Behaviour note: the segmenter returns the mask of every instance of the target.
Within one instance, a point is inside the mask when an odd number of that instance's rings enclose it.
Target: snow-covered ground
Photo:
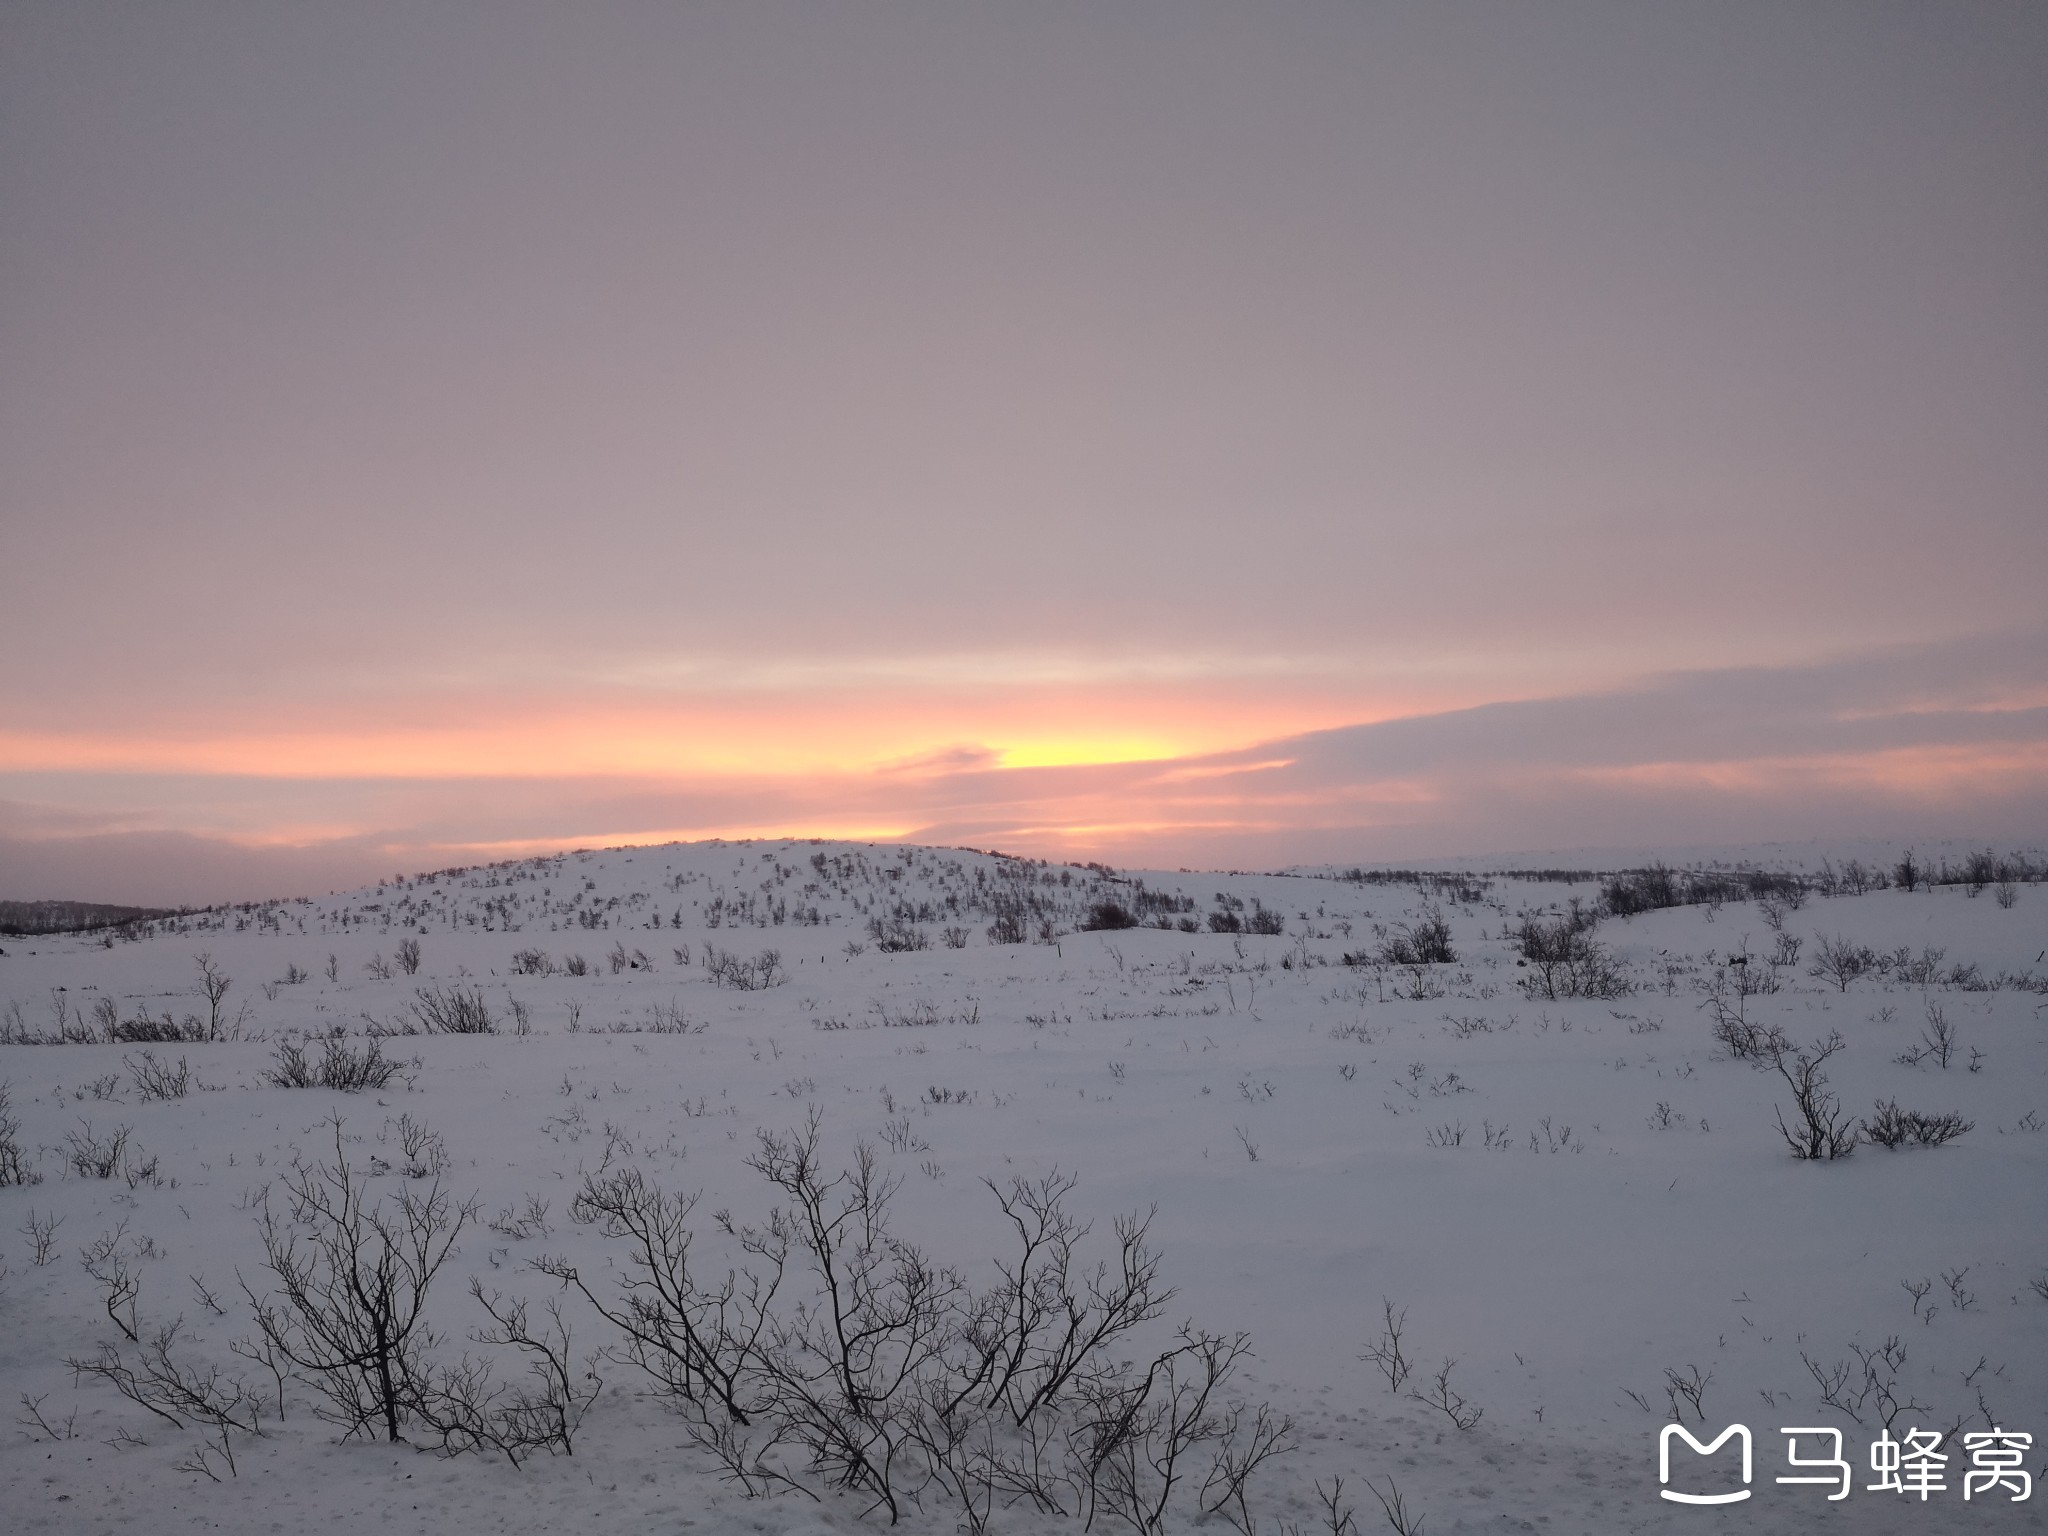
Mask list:
[[[1996,1426],[2035,1437],[2024,1466],[2038,1481],[2048,1456],[2048,886],[2020,884],[2010,905],[1954,887],[1661,908],[1596,928],[1633,990],[1607,999],[1530,997],[1512,933],[1524,916],[1597,900],[1598,886],[1479,875],[1423,886],[1316,876],[1105,872],[944,850],[783,841],[613,850],[393,881],[372,890],[168,920],[142,936],[0,939],[0,1000],[14,1034],[89,1030],[99,1017],[206,1015],[198,956],[231,982],[221,1013],[241,1039],[146,1047],[196,1080],[183,1097],[144,1099],[139,1044],[0,1044],[31,1185],[0,1188],[0,1400],[22,1423],[0,1454],[0,1526],[13,1530],[839,1531],[882,1524],[863,1495],[750,1499],[721,1478],[632,1366],[613,1363],[569,1456],[448,1458],[337,1432],[298,1382],[262,1437],[235,1437],[236,1473],[183,1471],[200,1439],[65,1367],[109,1341],[133,1359],[80,1255],[92,1244],[139,1279],[138,1333],[182,1316],[181,1359],[233,1369],[274,1408],[276,1383],[229,1347],[255,1333],[244,1289],[271,1291],[257,1214],[292,1165],[347,1157],[375,1195],[408,1191],[401,1117],[439,1137],[443,1188],[480,1206],[428,1302],[451,1359],[485,1318],[467,1278],[536,1303],[565,1293],[528,1261],[564,1257],[607,1296],[623,1250],[569,1210],[586,1174],[633,1166],[667,1190],[703,1193],[693,1215],[706,1256],[777,1203],[749,1157],[816,1110],[831,1170],[868,1142],[900,1184],[893,1229],[978,1287],[992,1283],[1008,1230],[989,1186],[1063,1171],[1100,1244],[1120,1213],[1150,1210],[1161,1283],[1176,1292],[1145,1339],[1159,1345],[1181,1320],[1251,1341],[1230,1393],[1293,1418],[1292,1450],[1259,1471],[1248,1504],[1261,1530],[1319,1529],[1313,1485],[1342,1476],[1361,1531],[1389,1528],[1366,1479],[1398,1491],[1429,1531],[2030,1531],[2048,1526],[2048,1494],[1962,1497],[1966,1435]],[[1787,1080],[1715,1043],[1708,989],[1747,971],[1774,988],[1736,1002],[1801,1045],[1841,1032],[1826,1085],[1855,1116],[1882,1100],[1971,1122],[1950,1144],[1795,1161],[1774,1116],[1794,1113]],[[417,1020],[423,996],[481,998],[499,1032],[386,1037],[405,1077],[360,1095],[268,1085],[280,1044],[345,1031],[351,1048]],[[1701,1439],[1742,1422],[1755,1436],[1753,1497],[1715,1509],[1659,1499],[1657,1436],[1675,1409]],[[1946,1489],[1926,1499],[1873,1490],[1868,1448],[1890,1411],[1893,1430],[1947,1434]],[[1841,1428],[1856,1491],[1786,1484],[1785,1425]],[[1363,962],[1436,909],[1457,959],[1425,967]],[[1810,972],[1825,943],[1844,939],[1888,959],[1845,985]],[[130,1147],[112,1179],[75,1173],[72,1146],[127,1128]],[[711,962],[777,951],[781,980],[755,989],[720,984]],[[1402,1390],[1362,1354],[1383,1339],[1385,1302],[1405,1316]],[[579,1355],[618,1338],[573,1290],[563,1306]],[[1176,926],[1076,931],[1106,899]],[[1681,1447],[1674,1489],[1740,1486]],[[1080,1529],[1023,1505],[994,1514],[995,1531]],[[1265,909],[1282,933],[1211,932],[1209,915]],[[1950,1060],[1902,1064],[1939,1016],[1954,1033]],[[959,1515],[934,1491],[903,1525],[950,1532]],[[1445,1361],[1464,1419],[1417,1399]],[[931,947],[887,953],[870,930],[878,918]],[[510,1231],[530,1197],[547,1203],[546,1230]],[[1003,911],[1027,942],[990,942]],[[1848,1369],[1829,1406],[1817,1377]],[[1197,1523],[1184,1496],[1164,1528]],[[56,1222],[43,1264],[32,1231]]]

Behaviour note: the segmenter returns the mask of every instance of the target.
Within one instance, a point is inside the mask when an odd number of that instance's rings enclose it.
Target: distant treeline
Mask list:
[[[1872,867],[1852,858],[1839,865],[1824,858],[1817,873],[1798,873],[1754,867],[1674,869],[1662,863],[1616,871],[1580,869],[1490,870],[1482,876],[1431,870],[1350,868],[1336,878],[1358,884],[1413,886],[1436,897],[1470,904],[1482,900],[1495,879],[1599,885],[1601,909],[1615,917],[1676,906],[1776,900],[1797,908],[1810,893],[1831,897],[1894,888],[1965,886],[1973,896],[1987,888],[2048,881],[2048,865],[2020,851],[2001,855],[1989,849],[1970,853],[1954,864],[1945,858],[1930,864],[1909,851],[1888,867]]]
[[[27,936],[98,930],[175,915],[168,910],[70,901],[0,901],[0,934]]]

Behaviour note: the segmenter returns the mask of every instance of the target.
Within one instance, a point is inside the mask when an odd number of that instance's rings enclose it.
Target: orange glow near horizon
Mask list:
[[[71,805],[33,805],[43,786],[0,806],[0,834],[33,843],[108,831],[189,834],[255,851],[314,850],[357,842],[394,866],[493,862],[581,848],[717,839],[827,838],[879,843],[925,841],[995,848],[1040,857],[1183,864],[1182,850],[1262,837],[1272,846],[1335,828],[1357,835],[1427,827],[1485,826],[1495,804],[1600,803],[1618,797],[1759,807],[1842,796],[1905,806],[1958,805],[2048,781],[2048,743],[1996,741],[1693,761],[1559,763],[1560,739],[1533,734],[1527,760],[1508,744],[1430,757],[1428,731],[1395,733],[1401,744],[1379,768],[1368,737],[1354,751],[1293,739],[1319,731],[1458,710],[1487,699],[1388,692],[1372,697],[1294,679],[1096,682],[856,691],[455,693],[324,700],[311,695],[275,708],[249,701],[174,716],[177,700],[119,716],[121,729],[94,729],[48,718],[0,729],[0,773],[81,777]]]
[[[173,773],[285,778],[466,778],[633,775],[810,775],[854,772],[931,773],[984,767],[1037,768],[1171,760],[1245,748],[1257,742],[1414,711],[1414,699],[1371,701],[1282,688],[1191,690],[1082,688],[1008,689],[973,698],[944,695],[809,696],[740,701],[702,696],[659,700],[469,699],[437,712],[415,699],[384,711],[353,704],[301,721],[200,720],[192,725],[140,724],[121,731],[62,728],[0,730],[0,772]]]

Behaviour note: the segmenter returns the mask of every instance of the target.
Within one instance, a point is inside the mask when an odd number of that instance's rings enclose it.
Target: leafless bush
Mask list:
[[[548,1222],[549,1202],[536,1196],[528,1195],[522,1212],[507,1205],[489,1224],[492,1230],[511,1240],[522,1240],[537,1236],[544,1237],[552,1235],[552,1228]]]
[[[1157,1532],[1176,1489],[1190,1493],[1195,1512],[1221,1514],[1249,1529],[1244,1491],[1256,1468],[1288,1446],[1291,1423],[1225,1399],[1226,1383],[1246,1341],[1186,1328],[1145,1366],[1122,1359],[1126,1339],[1168,1303],[1146,1235],[1149,1218],[1133,1215],[1115,1223],[1114,1257],[1086,1263],[1080,1250],[1089,1228],[1066,1212],[1071,1176],[990,1186],[1017,1240],[986,1291],[892,1233],[888,1209],[900,1185],[860,1146],[850,1169],[829,1176],[822,1162],[817,1114],[800,1130],[762,1134],[750,1163],[782,1200],[759,1229],[715,1218],[744,1264],[698,1264],[690,1219],[697,1197],[667,1194],[630,1167],[588,1177],[571,1213],[626,1243],[626,1266],[616,1292],[600,1293],[564,1258],[541,1259],[536,1266],[576,1290],[624,1336],[620,1357],[649,1374],[682,1414],[690,1440],[746,1490],[850,1491],[893,1518],[942,1496],[968,1531],[983,1531],[993,1509],[1022,1502],[1045,1514],[1100,1515]]]
[[[1793,1090],[1797,1128],[1787,1126],[1781,1108],[1776,1111],[1779,1127],[1795,1158],[1802,1160],[1833,1160],[1850,1156],[1856,1147],[1861,1122],[1845,1116],[1838,1098],[1826,1089],[1827,1080],[1821,1069],[1824,1062],[1845,1048],[1846,1043],[1838,1031],[1804,1050],[1778,1049],[1769,1061]]]
[[[423,1031],[427,1033],[497,1034],[497,1021],[484,998],[481,987],[466,989],[459,986],[444,988],[437,986],[415,989],[415,1001],[409,1009]]]
[[[538,949],[524,949],[515,952],[512,958],[512,968],[515,974],[527,974],[541,976],[552,976],[556,970],[555,961],[545,952]]]
[[[405,1072],[405,1064],[382,1055],[380,1042],[374,1037],[359,1049],[351,1049],[345,1041],[329,1038],[320,1043],[321,1056],[317,1065],[309,1063],[302,1045],[283,1041],[277,1048],[277,1065],[263,1072],[263,1079],[271,1085],[286,1088],[323,1088],[352,1093],[387,1088]]]
[[[1877,1100],[1872,1114],[1865,1126],[1865,1134],[1870,1141],[1893,1150],[1909,1142],[1921,1145],[1937,1146],[1958,1138],[1975,1127],[1956,1112],[1932,1115],[1917,1111],[1903,1110],[1895,1100]]]
[[[132,1128],[125,1126],[104,1135],[96,1131],[90,1121],[82,1120],[79,1129],[66,1134],[66,1160],[80,1178],[111,1179],[121,1174],[127,1161]]]
[[[870,917],[867,930],[877,949],[885,954],[930,949],[930,936],[925,930],[899,915],[876,915]]]
[[[700,1033],[709,1025],[705,1022],[691,1023],[685,1010],[674,998],[664,1003],[656,1002],[648,1006],[648,1032],[663,1034],[682,1034]]]
[[[1400,924],[1381,944],[1378,957],[1383,964],[1401,966],[1455,963],[1457,956],[1453,946],[1448,922],[1440,908],[1426,904],[1415,923]]]
[[[208,1013],[199,1038],[205,1041],[216,1041],[240,1037],[248,1012],[246,1004],[231,1022],[225,1014],[225,999],[232,986],[232,981],[217,968],[209,954],[202,953],[194,957],[201,976],[201,990],[207,1001]]]
[[[388,1143],[395,1135],[400,1153],[399,1170],[408,1179],[437,1179],[447,1169],[449,1162],[444,1141],[440,1134],[403,1112],[395,1121],[387,1119],[379,1136],[380,1143]]]
[[[1387,1489],[1383,1493],[1371,1478],[1367,1478],[1367,1486],[1381,1505],[1389,1526],[1400,1536],[1423,1536],[1424,1516],[1410,1515],[1405,1506],[1405,1499],[1390,1473],[1387,1478]],[[1334,1523],[1330,1525],[1331,1536],[1344,1536],[1343,1526]],[[1336,1520],[1336,1510],[1333,1497],[1329,1506],[1332,1522]]]
[[[1879,955],[1868,946],[1857,944],[1844,937],[1831,938],[1818,934],[1815,946],[1815,962],[1809,970],[1809,975],[1833,982],[1842,993],[1857,979],[1879,968]]]
[[[1241,1531],[1252,1527],[1243,1499],[1249,1477],[1267,1460],[1289,1449],[1293,1425],[1260,1406],[1247,1424],[1244,1407],[1226,1403],[1223,1394],[1232,1370],[1249,1348],[1244,1335],[1225,1337],[1183,1326],[1173,1347],[1158,1355],[1144,1371],[1111,1369],[1083,1380],[1068,1442],[1075,1448],[1083,1512],[1090,1527],[1099,1513],[1108,1513],[1142,1534],[1165,1531],[1175,1488],[1194,1479],[1204,1458],[1209,1470],[1197,1487],[1196,1504],[1203,1515],[1226,1514]]]
[[[334,1164],[296,1162],[282,1181],[291,1204],[291,1221],[280,1221],[265,1202],[259,1221],[267,1267],[276,1278],[278,1293],[261,1297],[248,1290],[263,1341],[296,1370],[305,1373],[324,1400],[317,1414],[344,1427],[346,1437],[382,1431],[394,1443],[428,1369],[425,1353],[432,1340],[424,1325],[423,1310],[430,1285],[476,1210],[473,1203],[456,1204],[435,1182],[423,1191],[404,1190],[393,1200],[378,1201],[347,1162],[341,1120],[336,1117]]]
[[[784,984],[788,979],[779,950],[771,948],[750,959],[717,948],[706,943],[703,964],[715,985],[743,991],[762,990]]]
[[[1030,911],[1021,899],[1000,894],[992,901],[991,909],[994,920],[987,926],[986,935],[991,944],[1022,944],[1028,942],[1030,935]]]
[[[98,1042],[98,1034],[69,1003],[64,993],[53,990],[50,1000],[51,1023],[47,1028],[29,1024],[18,1001],[10,1000],[0,1021],[0,1044],[17,1045],[47,1045]]]
[[[144,1050],[139,1053],[139,1058],[123,1057],[123,1065],[127,1068],[138,1095],[144,1102],[182,1098],[189,1092],[193,1080],[188,1061],[181,1055],[175,1069],[160,1061],[152,1051]]]
[[[690,1251],[696,1239],[689,1224],[698,1196],[667,1194],[632,1167],[589,1176],[571,1206],[571,1217],[627,1244],[626,1274],[618,1283],[619,1297],[601,1299],[575,1267],[557,1256],[535,1260],[536,1269],[579,1291],[596,1311],[624,1335],[623,1358],[652,1377],[665,1394],[686,1404],[715,1407],[743,1431],[763,1409],[748,1379],[749,1368],[764,1347],[768,1324],[767,1306],[781,1280],[787,1237],[779,1231],[749,1238],[748,1251],[767,1267],[765,1274],[728,1271],[722,1283],[706,1284],[692,1268]],[[720,1426],[697,1413],[692,1438],[716,1433]],[[747,1480],[747,1458],[742,1450],[739,1476]]]
[[[1460,1431],[1470,1431],[1483,1417],[1484,1409],[1470,1406],[1469,1401],[1449,1386],[1450,1373],[1456,1364],[1455,1360],[1446,1358],[1437,1372],[1431,1377],[1427,1391],[1416,1391],[1409,1394],[1412,1399],[1443,1412]]]
[[[1374,1365],[1387,1377],[1390,1390],[1398,1393],[1413,1368],[1403,1353],[1402,1340],[1406,1314],[1405,1309],[1396,1310],[1391,1300],[1383,1298],[1384,1329],[1378,1340],[1365,1348],[1358,1358]]]
[[[139,1292],[139,1277],[124,1249],[126,1242],[126,1225],[125,1221],[81,1249],[80,1264],[101,1289],[103,1307],[109,1318],[130,1341],[138,1341],[136,1302]]]
[[[1689,1405],[1696,1419],[1704,1424],[1705,1418],[1703,1404],[1704,1391],[1713,1379],[1711,1372],[1703,1373],[1697,1365],[1689,1365],[1684,1373],[1674,1367],[1665,1367],[1665,1383],[1673,1421],[1683,1422],[1685,1405]]]
[[[394,952],[397,965],[408,976],[416,974],[421,964],[421,948],[416,938],[408,937],[399,943]]]
[[[389,981],[393,974],[391,964],[380,953],[374,955],[365,965],[365,969],[374,980]]]
[[[208,1037],[208,1023],[190,1014],[181,1023],[168,1012],[153,1017],[143,1010],[124,1020],[109,1016],[115,1012],[111,998],[101,998],[95,1010],[108,1043],[162,1044],[204,1042]]]
[[[26,1393],[21,1393],[18,1400],[23,1410],[16,1422],[32,1442],[73,1440],[77,1438],[76,1423],[77,1409],[67,1415],[60,1425],[51,1425],[40,1410],[48,1394],[32,1397]]]
[[[32,1158],[25,1157],[19,1142],[20,1120],[11,1110],[10,1097],[11,1083],[0,1079],[0,1188],[31,1185],[41,1182],[41,1175],[34,1170]]]
[[[1908,1353],[1898,1337],[1892,1335],[1877,1345],[1850,1344],[1857,1363],[1839,1360],[1828,1365],[1800,1351],[1801,1358],[1818,1388],[1821,1402],[1861,1424],[1865,1422],[1864,1413],[1871,1412],[1888,1432],[1901,1413],[1928,1413],[1928,1407],[1912,1399],[1909,1393],[1902,1396],[1898,1377]]]
[[[1634,985],[1609,951],[1592,937],[1593,921],[1590,915],[1576,911],[1548,922],[1533,916],[1524,919],[1517,934],[1520,963],[1528,972],[1520,984],[1527,996],[1553,1001],[1568,998],[1613,999],[1631,994]]]
[[[1746,966],[1722,967],[1709,985],[1705,1007],[1713,1020],[1712,1035],[1736,1060],[1746,1060],[1759,1067],[1768,1066],[1791,1045],[1781,1025],[1748,1017],[1749,1000],[1763,990]]]
[[[1943,1009],[1930,1002],[1926,1004],[1927,1024],[1919,1041],[1898,1057],[1901,1064],[1916,1065],[1922,1060],[1933,1058],[1942,1069],[1947,1069],[1958,1045],[1956,1027],[1947,1017]]]
[[[68,1357],[65,1362],[77,1379],[94,1378],[113,1386],[123,1396],[180,1430],[196,1424],[210,1433],[205,1451],[217,1450],[229,1475],[236,1475],[233,1435],[262,1435],[262,1413],[257,1397],[236,1377],[224,1373],[219,1366],[194,1367],[182,1363],[172,1356],[182,1321],[175,1321],[155,1331],[132,1364],[115,1345],[103,1343],[92,1358]],[[218,1477],[210,1469],[209,1458],[203,1457],[187,1469]]]
[[[65,1219],[53,1213],[39,1215],[31,1208],[24,1223],[16,1230],[31,1243],[31,1263],[39,1268],[50,1262],[54,1256],[56,1230]],[[28,1182],[40,1182],[39,1178]]]
[[[572,1455],[574,1435],[603,1387],[593,1356],[580,1373],[571,1368],[571,1335],[557,1301],[550,1299],[546,1307],[547,1323],[537,1327],[530,1322],[528,1302],[485,1289],[480,1281],[472,1279],[470,1292],[494,1324],[471,1335],[477,1343],[515,1348],[526,1361],[534,1386],[513,1388],[490,1402],[488,1443],[516,1463],[520,1454],[535,1448]]]

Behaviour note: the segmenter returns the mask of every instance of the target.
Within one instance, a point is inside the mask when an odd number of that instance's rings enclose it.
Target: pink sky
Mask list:
[[[2048,202],[2048,12],[2009,5],[1116,5],[82,7],[29,0],[0,19],[0,627],[0,897],[173,900],[268,894],[528,848],[744,833],[897,836],[1166,865],[1390,858],[1593,843],[1850,835],[2034,836],[2047,832]]]

